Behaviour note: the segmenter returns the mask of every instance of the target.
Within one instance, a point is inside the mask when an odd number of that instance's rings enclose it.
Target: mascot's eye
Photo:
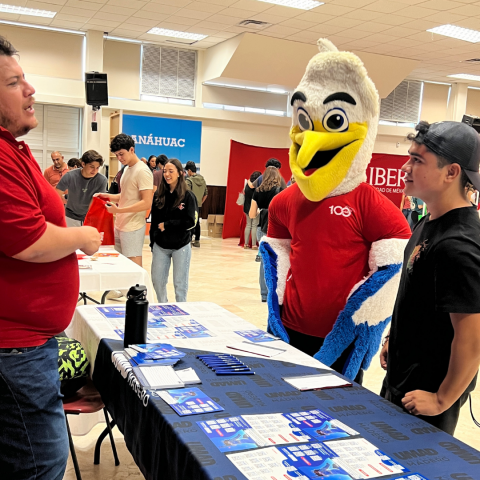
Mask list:
[[[325,115],[322,121],[323,126],[327,131],[332,132],[343,132],[348,130],[349,124],[348,119],[346,114],[341,108],[335,108],[328,111]]]
[[[302,131],[311,130],[313,130],[313,123],[308,114],[304,109],[300,108],[299,108],[297,112],[297,117],[299,126]]]

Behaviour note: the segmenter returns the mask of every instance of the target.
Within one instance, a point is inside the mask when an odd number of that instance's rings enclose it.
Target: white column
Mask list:
[[[85,68],[85,72],[90,72],[94,71],[103,73],[103,42],[104,44],[103,31],[88,30],[86,35]],[[101,111],[97,111],[96,118],[98,131],[92,131],[91,122],[92,124],[92,107],[85,104],[84,115],[83,143],[84,147],[83,152],[92,149],[101,152],[101,138],[102,118]],[[103,159],[108,163],[108,158]]]
[[[468,88],[468,84],[464,83],[453,83],[451,88],[447,110],[447,120],[454,121],[461,121],[463,116],[466,112],[466,107]]]

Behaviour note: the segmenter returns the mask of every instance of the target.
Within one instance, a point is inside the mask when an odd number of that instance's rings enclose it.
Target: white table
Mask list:
[[[189,314],[187,315],[164,317],[180,323],[192,319],[206,327],[214,336],[202,338],[170,339],[159,339],[158,343],[168,343],[180,348],[188,348],[223,353],[228,353],[238,356],[243,356],[263,358],[252,353],[246,353],[228,348],[226,346],[246,340],[234,332],[242,330],[254,330],[259,328],[214,303],[206,302],[186,302],[184,303],[173,303],[164,305],[175,305]],[[113,323],[100,313],[95,306],[77,306],[72,322],[67,330],[68,334],[81,342],[93,367],[99,343],[102,338],[121,339],[115,331],[115,324],[122,325],[124,320],[120,318]],[[273,360],[286,361],[300,365],[330,369],[318,361],[288,344],[279,340],[263,344],[265,345],[285,349],[285,352],[275,356]],[[149,334],[163,330],[161,329],[148,329]]]
[[[92,267],[91,269],[80,269],[80,292],[85,293],[101,291],[122,290],[128,289],[135,284],[145,285],[147,288],[147,297],[150,303],[155,301],[153,286],[149,275],[147,271],[124,256],[120,254],[111,246],[101,246],[98,253],[114,253],[119,255],[115,257],[114,256],[100,257],[87,257],[78,261],[79,265],[88,265]],[[78,255],[84,252],[77,251]]]

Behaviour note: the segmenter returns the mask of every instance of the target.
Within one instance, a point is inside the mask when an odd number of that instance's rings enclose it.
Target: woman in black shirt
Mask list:
[[[246,217],[246,225],[244,233],[245,241],[244,248],[249,248],[249,244],[250,232],[252,236],[251,245],[252,249],[257,249],[256,242],[257,244],[257,228],[259,219],[258,215],[253,219],[249,217],[249,213],[252,199],[255,189],[253,182],[261,175],[261,171],[254,171],[245,185],[244,192],[244,201],[243,210]]]
[[[196,198],[187,188],[181,163],[176,159],[170,159],[165,165],[163,172],[163,178],[153,200],[151,215],[150,245],[153,253],[151,274],[158,301],[162,303],[168,302],[166,289],[171,261],[173,260],[173,279],[175,291],[176,302],[187,302],[189,269],[191,254],[191,231],[195,226],[198,219]]]
[[[264,172],[261,185],[257,187],[252,199],[249,214],[250,218],[254,218],[258,213],[258,209],[260,209],[259,218],[259,223],[260,229],[257,230],[257,238],[259,242],[263,236],[267,234],[268,224],[268,208],[275,195],[277,195],[281,190],[281,182],[282,178],[277,168],[270,166]],[[265,283],[263,263],[262,261],[260,267],[259,279],[262,302],[266,302],[268,291]]]

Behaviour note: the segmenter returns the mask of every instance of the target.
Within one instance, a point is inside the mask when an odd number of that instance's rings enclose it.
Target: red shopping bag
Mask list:
[[[113,215],[106,210],[105,206],[108,200],[98,197],[93,197],[92,202],[85,218],[84,225],[95,227],[99,232],[104,234],[102,245],[115,245],[114,232],[114,222]]]

